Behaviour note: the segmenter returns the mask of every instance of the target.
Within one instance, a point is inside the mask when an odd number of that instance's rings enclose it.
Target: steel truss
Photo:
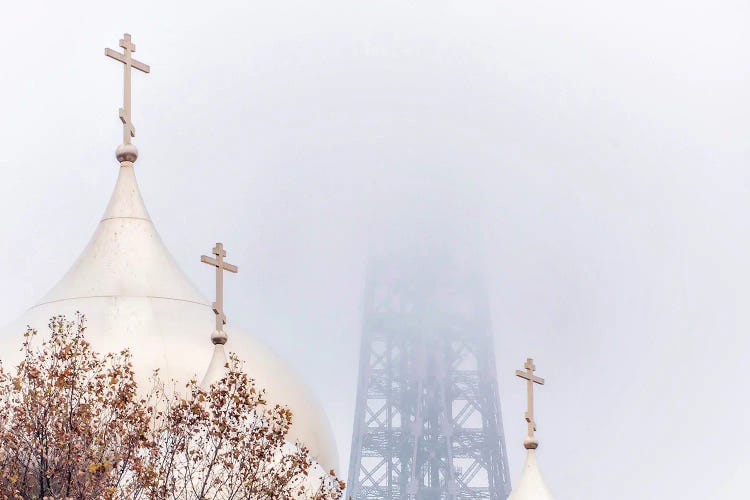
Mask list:
[[[440,272],[426,272],[423,260],[409,262],[382,260],[371,264],[366,284],[357,399],[348,482],[347,499],[480,499],[505,500],[510,491],[510,484],[497,385],[492,336],[486,294],[478,275],[458,265],[445,262],[433,268]]]

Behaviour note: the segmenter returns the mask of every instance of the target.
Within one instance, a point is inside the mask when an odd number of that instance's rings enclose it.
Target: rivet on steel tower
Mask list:
[[[453,259],[376,259],[370,262],[365,290],[357,400],[346,499],[480,499],[505,500],[511,489],[502,423],[487,293],[479,273]]]

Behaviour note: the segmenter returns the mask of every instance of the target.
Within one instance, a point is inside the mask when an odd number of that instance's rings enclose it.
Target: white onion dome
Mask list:
[[[536,455],[536,449],[538,446],[538,441],[533,438],[528,438],[524,443],[527,453],[526,458],[520,478],[508,499],[509,500],[553,500],[553,497],[545,484],[541,475]]]
[[[301,440],[325,469],[337,468],[337,452],[329,421],[309,389],[293,369],[256,338],[236,327],[227,327],[227,343],[212,345],[210,335],[215,329],[215,316],[209,303],[179,268],[164,245],[145,207],[136,181],[133,164],[138,155],[134,147],[132,151],[117,151],[121,166],[113,194],[92,239],[69,271],[51,291],[16,321],[0,331],[0,351],[6,367],[20,362],[20,349],[26,325],[45,333],[50,317],[61,314],[72,317],[78,310],[87,317],[88,339],[98,352],[117,352],[127,347],[132,351],[134,368],[139,386],[146,387],[153,370],[159,369],[162,380],[175,380],[180,388],[191,379],[207,381],[218,375],[228,352],[235,352],[245,363],[244,367],[260,388],[266,389],[269,401],[289,406],[293,413],[292,438]],[[214,352],[208,373],[205,369]]]

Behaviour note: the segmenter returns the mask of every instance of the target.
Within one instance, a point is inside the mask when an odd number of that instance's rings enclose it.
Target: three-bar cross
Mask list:
[[[536,427],[534,417],[534,408],[533,387],[534,383],[541,385],[545,384],[543,379],[534,375],[534,372],[536,368],[532,358],[527,358],[525,365],[524,364],[525,371],[516,370],[516,376],[523,378],[527,381],[527,410],[525,416],[528,426],[528,437],[533,440]]]
[[[201,262],[216,266],[216,301],[211,304],[216,315],[216,332],[223,332],[223,325],[226,324],[226,317],[223,310],[223,271],[228,271],[234,273],[238,272],[238,267],[228,263],[223,260],[227,255],[222,243],[218,242],[212,250],[216,258],[209,257],[205,255],[201,256]]]
[[[123,124],[123,144],[131,144],[131,137],[135,137],[135,129],[132,123],[131,116],[131,68],[134,68],[145,73],[150,73],[150,67],[143,63],[132,58],[132,54],[136,49],[135,45],[131,41],[131,35],[126,33],[123,38],[119,42],[119,46],[124,49],[124,53],[120,53],[108,48],[105,49],[105,55],[123,63],[124,65],[124,107],[119,109],[119,117]]]

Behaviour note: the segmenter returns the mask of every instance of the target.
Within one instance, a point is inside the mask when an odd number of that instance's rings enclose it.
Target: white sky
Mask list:
[[[141,154],[136,168],[146,203],[163,239],[185,271],[210,297],[213,277],[197,260],[220,239],[243,273],[226,281],[229,319],[262,337],[304,373],[331,417],[339,444],[342,477],[346,475],[355,398],[361,299],[366,258],[395,219],[420,217],[450,239],[455,220],[480,226],[490,293],[504,422],[514,479],[523,461],[525,392],[513,373],[530,354],[549,384],[537,391],[540,455],[545,478],[558,499],[663,499],[746,498],[750,464],[750,400],[744,381],[750,378],[749,186],[750,134],[750,5],[747,1],[515,2],[384,1],[372,2],[49,2],[18,2],[4,6],[0,19],[3,60],[0,81],[1,185],[0,312],[9,322],[51,287],[83,249],[105,207],[118,170],[112,153],[120,140],[121,66],[102,54],[128,30],[137,46],[136,57],[152,66],[151,75],[134,75],[134,121]]]

